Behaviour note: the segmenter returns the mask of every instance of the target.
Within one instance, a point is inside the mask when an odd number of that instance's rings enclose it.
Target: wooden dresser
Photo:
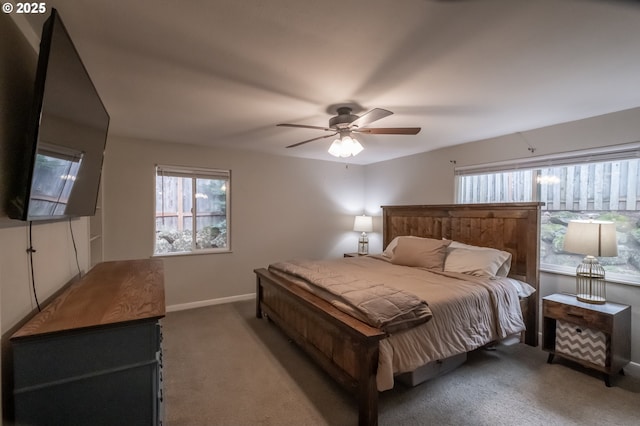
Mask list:
[[[160,259],[105,262],[97,265],[85,276],[73,284],[15,333],[11,338],[13,352],[15,417],[16,424],[35,425],[162,425],[162,361],[160,320],[165,314],[163,263]]]

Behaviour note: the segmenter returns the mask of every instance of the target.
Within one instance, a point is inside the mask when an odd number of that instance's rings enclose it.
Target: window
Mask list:
[[[155,241],[154,254],[159,255],[166,254],[220,252],[230,252],[230,170],[201,169],[170,166],[156,166]]]
[[[456,202],[461,203],[480,203],[541,201],[546,204],[542,207],[540,253],[541,269],[552,272],[574,273],[583,256],[562,251],[564,236],[568,221],[575,219],[607,220],[615,222],[618,236],[618,256],[614,258],[599,258],[607,273],[608,280],[640,284],[640,230],[640,144],[628,144],[605,149],[579,152],[558,156],[548,156],[513,162],[497,163],[479,166],[461,167],[456,169]]]

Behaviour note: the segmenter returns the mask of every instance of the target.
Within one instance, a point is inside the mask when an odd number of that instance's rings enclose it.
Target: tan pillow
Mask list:
[[[390,242],[383,252],[383,256],[390,258],[394,257],[393,256],[394,251],[400,238],[420,238],[422,237],[410,236],[397,236]]]
[[[446,249],[451,241],[425,238],[417,238],[399,237],[391,261],[394,264],[415,267],[422,267],[430,269],[442,270],[446,253]]]

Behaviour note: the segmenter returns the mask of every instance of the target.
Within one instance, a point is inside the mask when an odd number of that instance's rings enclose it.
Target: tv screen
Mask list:
[[[9,217],[22,220],[50,220],[95,215],[96,206],[109,121],[109,116],[57,11],[52,9],[51,15],[44,24],[38,57],[33,104],[23,154],[23,165],[20,177],[14,181],[15,189],[9,207]]]

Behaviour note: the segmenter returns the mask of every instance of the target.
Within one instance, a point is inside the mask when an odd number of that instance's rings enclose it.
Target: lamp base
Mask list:
[[[602,304],[606,303],[606,302],[605,298],[600,296],[588,294],[577,294],[576,297],[577,300],[583,302],[593,304]]]
[[[579,301],[592,304],[603,304],[606,302],[605,275],[605,271],[596,258],[592,256],[586,256],[576,270],[576,297]]]
[[[361,255],[367,255],[368,253],[368,238],[366,234],[366,232],[362,232],[362,233],[359,239],[358,248],[358,254]]]

